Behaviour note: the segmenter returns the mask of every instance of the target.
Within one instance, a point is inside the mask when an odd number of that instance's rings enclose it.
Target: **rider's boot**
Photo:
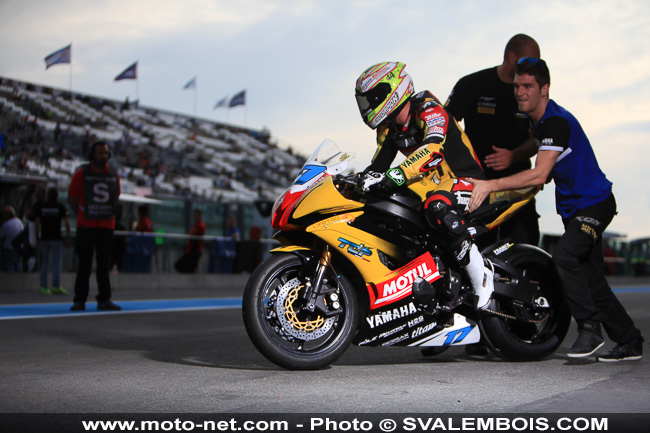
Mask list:
[[[484,260],[476,245],[472,244],[469,254],[469,263],[464,268],[468,276],[477,299],[476,304],[477,309],[483,310],[488,307],[494,288],[494,283],[493,281],[494,273],[492,265],[488,260]]]

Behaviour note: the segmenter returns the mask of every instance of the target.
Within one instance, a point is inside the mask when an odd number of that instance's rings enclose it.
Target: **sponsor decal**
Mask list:
[[[443,113],[439,110],[433,107],[430,107],[420,113],[419,117],[426,122],[431,121],[433,121],[437,119],[444,119]]]
[[[420,167],[420,171],[423,172],[430,171],[434,169],[444,162],[444,155],[441,153],[437,152],[433,152],[430,157],[428,161]]]
[[[598,226],[602,223],[598,220],[594,218],[586,216],[579,216],[575,218],[575,219],[581,222],[583,222],[597,227]]]
[[[384,107],[378,114],[376,117],[378,123],[379,122],[385,118],[390,112],[392,110],[396,107],[399,101],[399,96],[395,93],[389,100]]]
[[[368,284],[368,289],[371,300],[371,309],[376,309],[404,298],[411,295],[414,279],[418,276],[430,282],[434,281],[441,278],[440,274],[430,253],[427,252],[404,266],[394,271],[387,275],[388,279],[376,284],[372,283]]]
[[[554,142],[553,139],[554,138],[544,138],[541,143],[542,146],[552,146]]]
[[[403,341],[409,339],[409,334],[407,333],[408,334],[404,334],[394,339],[387,342],[381,344],[382,347],[391,346]]]
[[[387,310],[375,315],[367,316],[366,319],[371,328],[375,328],[376,327],[417,313],[418,311],[412,302],[402,306],[391,310]]]
[[[486,107],[480,107],[480,105],[477,109],[477,112],[480,114],[488,114],[493,115],[497,112],[496,111],[494,108]]]
[[[406,327],[408,325],[404,324],[402,325],[389,331],[384,332],[377,337],[380,338],[385,338],[390,336],[396,333],[403,331]]]
[[[427,127],[431,128],[438,125],[444,125],[446,121],[447,120],[443,117],[439,117],[433,120],[428,120],[426,121]]]
[[[472,194],[471,192],[467,191],[457,191],[453,193],[456,197],[456,200],[459,205],[464,206],[464,209],[467,210],[469,205]]]
[[[583,223],[581,226],[581,231],[585,232],[588,236],[592,237],[594,240],[598,237],[597,233],[594,228],[587,224]]]
[[[386,174],[392,180],[399,186],[403,185],[405,183],[406,179],[402,170],[398,168],[388,170]]]
[[[373,85],[380,80],[394,68],[394,63],[389,63],[384,65],[364,79],[359,87],[362,92],[366,91]]]
[[[466,240],[462,243],[460,252],[457,254],[456,259],[458,262],[462,262],[462,261],[467,253],[471,247],[471,243]]]
[[[423,322],[424,320],[424,316],[420,316],[416,318],[408,321],[408,327],[411,328]]]
[[[376,336],[374,336],[370,339],[366,339],[361,342],[358,343],[358,346],[361,346],[369,344],[377,340],[378,337]]]
[[[347,249],[347,253],[354,255],[355,257],[362,258],[365,260],[364,256],[370,256],[374,253],[367,247],[362,244],[357,244],[341,237],[337,241],[341,242],[338,247],[342,249]]]
[[[432,323],[417,328],[417,329],[413,330],[411,334],[411,338],[414,338],[425,334],[436,328],[437,324],[436,322],[432,322]]]
[[[477,112],[481,114],[492,114],[492,115],[496,113],[496,98],[492,97],[480,97],[477,106]]]
[[[418,151],[414,154],[405,160],[401,165],[405,168],[407,168],[424,158],[431,154],[431,152],[428,148],[424,148],[424,149]]]
[[[313,225],[313,229],[320,229],[325,228],[329,225],[344,221],[352,222],[356,219],[352,214],[348,213],[343,214],[328,218]]]
[[[499,255],[506,251],[514,245],[513,243],[507,243],[494,250],[493,251],[494,255]]]

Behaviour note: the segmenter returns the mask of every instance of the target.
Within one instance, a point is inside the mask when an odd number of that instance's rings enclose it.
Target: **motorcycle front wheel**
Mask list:
[[[242,308],[244,322],[246,330],[255,347],[270,361],[283,368],[294,370],[314,370],[323,368],[331,364],[343,354],[350,344],[357,329],[357,303],[356,296],[351,284],[344,276],[326,275],[325,290],[328,294],[322,297],[320,305],[330,310],[337,310],[337,314],[326,314],[321,307],[310,312],[303,297],[307,286],[305,278],[300,272],[304,265],[302,259],[293,254],[278,253],[273,255],[254,270],[249,279],[244,292]],[[335,302],[339,303],[334,306],[327,305]]]

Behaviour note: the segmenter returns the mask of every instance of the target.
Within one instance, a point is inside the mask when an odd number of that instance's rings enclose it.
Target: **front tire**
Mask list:
[[[323,298],[326,304],[336,298],[340,305],[341,312],[335,315],[328,316],[318,309],[312,312],[306,309],[301,295],[304,293],[306,281],[300,272],[304,265],[303,260],[295,254],[279,253],[273,255],[254,270],[245,288],[242,309],[245,328],[254,345],[267,359],[281,367],[294,370],[315,370],[328,366],[343,354],[353,339],[357,326],[357,303],[356,296],[351,284],[344,276],[326,275],[327,280],[326,287],[336,295]]]
[[[518,280],[537,285],[539,304],[549,305],[527,305],[523,307],[532,319],[537,318],[541,320],[531,320],[527,322],[512,318],[516,313],[513,308],[523,308],[521,305],[514,307],[510,299],[495,299],[496,310],[504,315],[491,315],[483,316],[480,321],[482,333],[493,352],[503,359],[509,361],[535,361],[543,359],[550,355],[560,346],[566,335],[570,325],[571,315],[565,300],[561,292],[561,283],[557,278],[551,261],[543,259],[533,259],[529,257],[513,264],[519,272]]]

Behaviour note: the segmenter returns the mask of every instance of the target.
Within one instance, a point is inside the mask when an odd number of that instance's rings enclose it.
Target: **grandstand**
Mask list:
[[[65,191],[75,170],[86,158],[87,150],[92,142],[99,139],[109,142],[113,155],[111,163],[119,168],[124,193],[161,198],[187,198],[226,203],[251,204],[257,201],[272,201],[287,187],[304,161],[302,157],[278,148],[271,140],[267,130],[258,131],[153,108],[142,107],[137,104],[66,91],[0,77],[0,134],[4,135],[0,174],[18,174],[45,177]]]

